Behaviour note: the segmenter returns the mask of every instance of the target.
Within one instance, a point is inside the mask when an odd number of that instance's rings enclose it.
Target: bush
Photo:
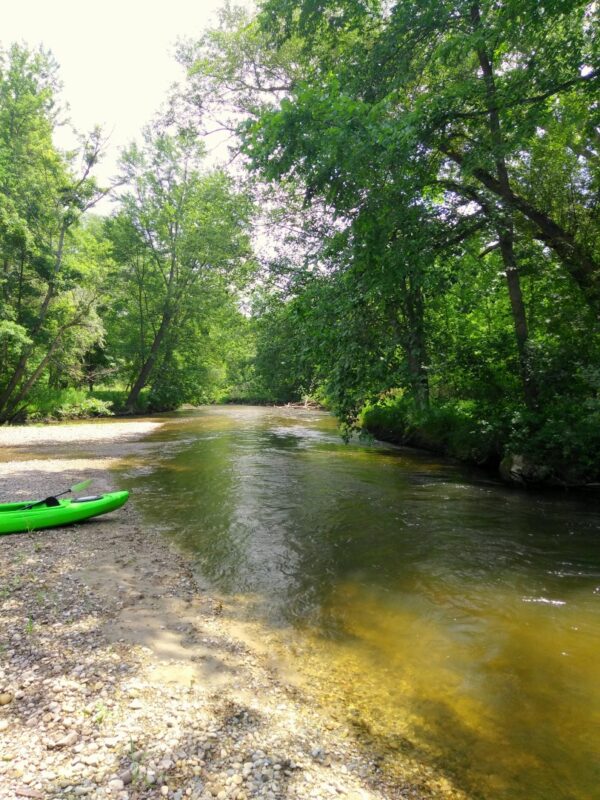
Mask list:
[[[124,409],[125,401],[127,394],[125,388],[94,388],[91,396],[95,398],[99,401],[104,402],[110,406],[114,412],[118,413]]]
[[[74,404],[67,403],[58,408],[55,415],[61,420],[68,419],[80,419],[109,416],[113,416],[112,403],[101,400],[95,397],[88,397]]]
[[[423,448],[479,464],[493,465],[499,463],[502,452],[502,443],[507,440],[508,412],[492,411],[473,401],[457,401],[420,408],[399,390],[388,394],[377,402],[364,408],[359,421],[362,428],[380,439]]]
[[[26,420],[32,422],[50,420],[82,419],[96,417],[113,416],[112,403],[91,395],[87,390],[71,388],[65,389],[51,389],[42,386],[36,393],[32,403],[26,414]]]
[[[551,482],[575,485],[600,481],[600,399],[594,398],[583,401],[572,398],[555,399],[536,413],[528,411],[522,406],[487,406],[477,401],[455,401],[419,410],[401,391],[389,393],[374,404],[364,407],[359,421],[363,429],[380,439],[423,448],[487,466],[497,466],[504,455],[520,455],[547,474]]]
[[[570,484],[579,484],[600,481],[600,400],[595,398],[583,401],[572,398],[561,398],[546,406],[542,413],[534,414],[523,412],[514,415],[507,450],[527,457],[530,461],[545,467],[560,481]]]

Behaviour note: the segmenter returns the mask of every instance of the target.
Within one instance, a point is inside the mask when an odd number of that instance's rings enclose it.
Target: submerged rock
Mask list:
[[[499,472],[502,479],[507,482],[520,485],[537,484],[556,484],[552,469],[545,465],[533,462],[525,456],[518,454],[508,454],[502,460],[499,466]]]

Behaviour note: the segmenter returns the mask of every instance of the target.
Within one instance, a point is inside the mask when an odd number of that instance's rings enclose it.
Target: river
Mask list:
[[[342,443],[334,420],[326,413],[296,409],[230,406],[179,412],[148,438],[145,454],[123,468],[121,479],[143,517],[192,554],[199,573],[228,600],[227,608],[261,626],[265,639],[319,703],[324,704],[379,754],[381,767],[402,780],[424,782],[436,796],[516,800],[592,800],[600,789],[600,507],[591,500],[570,495],[530,494],[503,487],[487,477],[423,453],[372,442]]]

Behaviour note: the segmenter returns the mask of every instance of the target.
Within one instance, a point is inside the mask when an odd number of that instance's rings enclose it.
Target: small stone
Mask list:
[[[39,791],[30,787],[24,786],[15,788],[15,793],[17,797],[23,797],[39,799],[43,798],[43,794]]]
[[[79,737],[76,731],[71,731],[56,742],[55,747],[60,748],[73,746],[77,741]]]
[[[119,779],[122,781],[125,786],[131,784],[133,779],[133,776],[131,770],[127,770],[119,774]]]
[[[163,785],[161,788],[160,793],[161,791],[161,795],[165,797],[168,796],[169,790],[168,786],[167,785]]]
[[[6,731],[9,727],[9,723],[8,720],[0,720],[0,732]]]
[[[119,741],[117,737],[108,737],[110,738],[105,738],[104,741],[105,746],[112,749],[116,747],[119,743]]]
[[[119,792],[123,790],[125,785],[122,779],[116,778],[118,779],[113,779],[109,781],[108,786],[111,790],[111,792]]]
[[[4,692],[0,693],[0,706],[8,705],[12,702],[14,698],[12,693],[8,692]]]

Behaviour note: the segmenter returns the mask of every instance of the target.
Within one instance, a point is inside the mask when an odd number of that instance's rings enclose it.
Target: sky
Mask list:
[[[78,130],[85,133],[99,123],[110,137],[105,158],[96,171],[99,181],[106,181],[116,170],[119,150],[135,138],[161,105],[171,84],[184,76],[174,57],[174,46],[177,38],[198,38],[203,29],[216,22],[216,11],[225,0],[171,0],[161,2],[150,0],[104,0],[100,3],[87,0],[21,0],[4,6],[0,29],[0,42],[4,48],[16,41],[36,48],[40,43],[51,51],[59,64],[63,88],[62,99],[69,104],[71,121]],[[72,146],[72,141],[65,130],[57,136],[57,144],[62,147]]]

